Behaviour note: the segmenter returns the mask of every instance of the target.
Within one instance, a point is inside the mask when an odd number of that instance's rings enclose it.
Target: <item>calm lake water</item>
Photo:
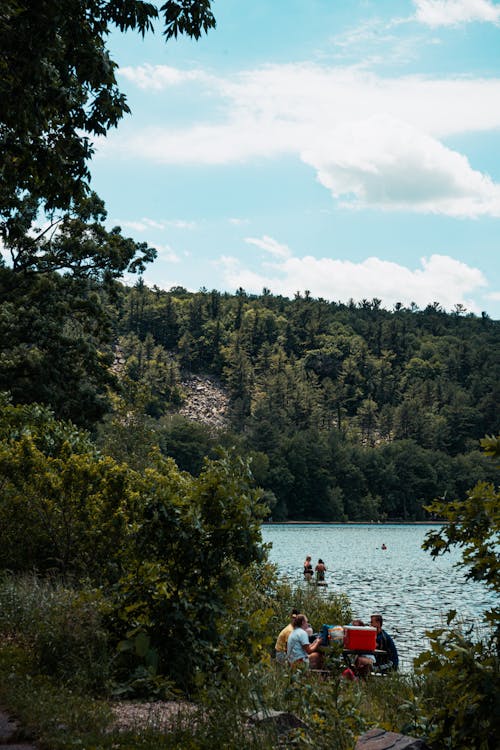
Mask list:
[[[385,628],[394,637],[405,669],[411,669],[413,657],[425,649],[428,643],[424,630],[444,624],[447,611],[455,608],[465,622],[478,623],[483,611],[494,603],[494,595],[482,585],[466,581],[463,572],[454,566],[460,555],[458,549],[435,560],[420,548],[427,532],[436,527],[431,525],[358,524],[354,525],[312,524],[274,524],[263,526],[263,541],[271,543],[270,560],[278,565],[280,574],[291,581],[302,582],[302,567],[306,554],[310,554],[314,566],[320,556],[327,566],[328,592],[348,594],[354,616],[367,622],[372,611],[383,614]],[[312,623],[315,628],[322,623]],[[387,550],[380,548],[385,543]]]

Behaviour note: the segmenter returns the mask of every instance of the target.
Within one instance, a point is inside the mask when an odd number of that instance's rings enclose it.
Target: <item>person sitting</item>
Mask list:
[[[383,673],[390,671],[397,671],[399,664],[399,658],[396,646],[391,636],[386,631],[382,629],[383,621],[382,615],[378,614],[372,614],[370,620],[371,626],[376,628],[377,632],[376,639],[376,649],[384,652],[376,655],[376,667]]]
[[[302,614],[298,614],[295,618],[293,625],[293,632],[288,636],[287,649],[287,658],[288,662],[292,668],[303,667],[317,669],[321,668],[323,662],[323,658],[322,654],[319,650],[322,643],[322,637],[317,637],[311,644],[307,630],[309,626],[306,615]]]
[[[362,653],[357,655],[354,662],[355,674],[365,680],[371,672],[376,661],[375,653]],[[366,627],[364,623],[361,619],[354,619],[350,625],[361,627]]]
[[[288,639],[293,630],[295,618],[299,614],[297,609],[292,609],[290,620],[290,623],[281,630],[277,638],[275,645],[275,657],[277,662],[282,664],[286,663],[287,653],[287,645]]]
[[[315,568],[316,574],[316,581],[319,582],[323,582],[325,579],[325,574],[327,569],[326,566],[321,558],[320,558]]]
[[[303,565],[304,579],[309,582],[312,578],[313,574],[313,568],[310,555],[307,555]]]

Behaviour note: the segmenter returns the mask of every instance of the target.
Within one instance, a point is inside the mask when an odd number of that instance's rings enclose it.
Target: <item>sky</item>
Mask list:
[[[388,310],[397,302],[422,308],[437,301],[448,312],[460,305],[468,311],[500,319],[500,3],[487,0],[214,0],[212,7],[218,26],[198,41],[187,38],[165,42],[159,25],[154,35],[112,33],[108,44],[118,66],[117,78],[132,111],[105,139],[96,140],[91,185],[106,202],[109,226],[121,225],[123,233],[157,248],[158,258],[144,273],[144,282],[166,289],[179,285],[193,291],[203,288],[234,293],[239,287],[257,295],[265,288],[288,297],[309,291],[312,297],[341,301],[379,298]]]

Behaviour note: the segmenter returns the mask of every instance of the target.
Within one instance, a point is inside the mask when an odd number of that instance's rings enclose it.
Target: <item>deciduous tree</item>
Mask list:
[[[87,191],[90,176],[88,162],[93,152],[92,137],[106,134],[129,110],[125,97],[118,88],[115,73],[117,67],[108,50],[107,39],[114,27],[122,31],[137,31],[143,35],[152,30],[156,20],[163,15],[163,33],[167,39],[183,34],[196,38],[216,25],[209,0],[168,0],[159,9],[157,3],[139,0],[7,0],[2,3],[0,17],[0,216],[11,228],[27,199],[48,208],[68,208],[75,199],[81,199]]]
[[[424,703],[429,738],[433,748],[466,747],[472,750],[494,750],[498,745],[498,719],[500,687],[500,610],[497,605],[484,613],[490,628],[489,634],[482,638],[475,637],[474,630],[465,630],[454,610],[448,614],[448,627],[430,632],[430,650],[421,655],[416,662],[417,666],[427,677],[427,688],[434,696],[439,695],[441,700]],[[447,502],[442,500],[432,504],[428,509],[448,522],[444,527],[428,534],[423,546],[435,557],[457,546],[462,549],[461,566],[465,569],[467,578],[483,583],[497,595],[500,591],[500,554],[498,542],[500,531],[500,493],[493,483],[478,482],[464,501]],[[481,441],[485,452],[497,461],[500,457],[500,437],[490,437]]]

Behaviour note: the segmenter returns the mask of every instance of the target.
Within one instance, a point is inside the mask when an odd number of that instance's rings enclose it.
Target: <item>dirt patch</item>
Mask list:
[[[143,703],[124,701],[110,705],[114,718],[109,730],[114,731],[130,731],[148,729],[163,731],[167,731],[175,727],[181,727],[192,726],[198,709],[195,705],[186,701],[163,701]]]

